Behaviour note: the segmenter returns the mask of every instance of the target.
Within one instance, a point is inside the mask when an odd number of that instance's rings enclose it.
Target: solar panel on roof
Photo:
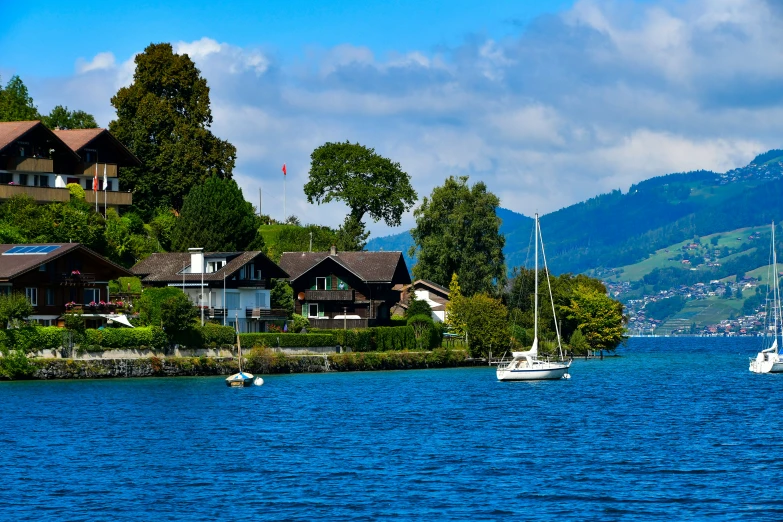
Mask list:
[[[10,249],[1,255],[26,255],[35,254],[42,255],[47,254],[59,248],[59,245],[35,245],[31,246],[15,246]]]

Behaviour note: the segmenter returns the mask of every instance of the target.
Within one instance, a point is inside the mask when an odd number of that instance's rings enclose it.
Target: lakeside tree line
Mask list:
[[[70,202],[39,205],[22,195],[0,206],[0,241],[6,243],[47,242],[79,242],[127,267],[155,252],[182,251],[197,244],[209,251],[262,250],[276,261],[285,250],[307,250],[312,236],[314,249],[363,250],[367,239],[366,219],[399,227],[403,214],[411,210],[419,198],[399,163],[377,154],[374,149],[352,142],[328,142],[312,151],[309,179],[302,189],[311,205],[341,200],[349,209],[340,228],[302,224],[292,215],[282,224],[256,213],[232,178],[237,148],[211,133],[212,116],[207,83],[189,56],[174,53],[171,44],[152,44],[134,58],[136,66],[132,84],[120,89],[111,101],[118,117],[109,124],[109,131],[142,161],[143,166],[119,170],[121,188],[134,192],[134,207],[121,214],[109,209],[104,217],[84,201],[83,189],[73,186]],[[446,178],[414,211],[416,223],[412,231],[418,262],[412,268],[413,275],[452,288],[449,326],[455,334],[465,337],[474,356],[530,342],[532,290],[530,269],[518,268],[509,280],[503,249],[506,239],[499,233],[498,199],[482,181],[470,185],[468,176]],[[613,350],[622,342],[623,318],[621,305],[607,296],[605,287],[595,279],[567,274],[550,278],[562,333],[575,350],[598,349]],[[0,92],[0,121],[43,119],[48,127],[85,128],[98,126],[91,115],[58,106],[47,116],[40,115],[21,79],[14,77]],[[540,319],[541,334],[548,339],[555,330],[554,318],[545,312]],[[189,320],[182,303],[171,302],[171,318]],[[289,298],[280,289],[272,301]]]

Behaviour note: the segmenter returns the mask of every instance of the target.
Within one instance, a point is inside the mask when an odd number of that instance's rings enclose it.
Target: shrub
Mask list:
[[[187,347],[192,349],[207,348],[214,348],[233,345],[236,341],[236,332],[232,327],[206,323],[204,327],[196,326],[177,333],[173,338],[173,342]]]
[[[185,295],[180,289],[172,287],[166,287],[164,288],[148,288],[144,290],[136,305],[136,309],[139,314],[139,322],[144,326],[161,326],[162,322],[161,311],[161,304],[169,298],[176,297]]]
[[[287,334],[277,333],[246,333],[239,335],[242,346],[248,348],[256,346],[267,347],[316,347],[335,346],[338,344],[334,335],[320,333],[316,334],[295,334],[291,333]]]
[[[85,330],[84,339],[84,348],[88,351],[94,351],[100,349],[162,349],[167,346],[168,340],[165,333],[161,327],[119,328],[91,329]]]
[[[293,314],[292,319],[293,319],[292,323],[292,327],[291,329],[293,333],[299,333],[304,328],[309,329],[310,325],[309,320],[301,315],[297,314]]]
[[[333,330],[327,330],[313,329],[314,333],[332,334],[340,346],[349,347],[352,351],[360,352],[415,349],[416,345],[415,335],[412,327],[406,326],[404,327],[374,327],[363,329],[343,330],[339,329]]]
[[[67,189],[69,189],[71,199],[85,200],[85,192],[83,188],[77,183],[68,183],[66,186]]]
[[[142,291],[142,287],[140,279],[136,277],[121,277],[116,280],[109,281],[109,291],[111,294],[124,293],[140,294]]]
[[[0,377],[7,379],[18,379],[32,376],[36,368],[30,361],[22,350],[4,350],[3,355],[0,359]]]
[[[27,326],[23,328],[4,330],[6,348],[20,351],[24,354],[31,353],[46,349],[55,349],[60,347],[63,343],[63,330],[56,327]]]

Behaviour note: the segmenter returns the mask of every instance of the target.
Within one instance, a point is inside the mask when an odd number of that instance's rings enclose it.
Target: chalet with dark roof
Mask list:
[[[402,288],[401,299],[399,305],[392,311],[395,313],[403,313],[407,308],[411,295],[415,293],[417,299],[428,303],[432,310],[432,319],[437,322],[441,322],[445,321],[446,307],[449,301],[449,289],[432,281],[420,279]]]
[[[65,185],[75,183],[85,188],[85,200],[94,204],[97,196],[99,204],[117,208],[132,204],[132,195],[128,192],[121,192],[118,181],[119,167],[141,167],[141,162],[111,134],[106,129],[50,130],[39,121],[0,122],[0,202],[18,194],[26,194],[41,203],[70,200],[70,194]],[[96,173],[98,177],[98,191],[92,191]],[[106,192],[103,191],[104,172],[106,179]]]
[[[108,314],[123,311],[125,304],[118,305],[109,292],[108,281],[132,275],[129,271],[78,243],[60,244],[0,244],[0,295],[15,292],[23,293],[33,306],[34,313],[28,318],[44,325],[62,325],[62,316],[67,312],[82,312],[90,328],[105,324]]]
[[[271,322],[287,320],[287,312],[271,308],[270,279],[288,279],[289,274],[259,251],[235,252],[204,252],[200,249],[191,249],[186,253],[155,253],[138,263],[130,269],[142,282],[145,287],[180,287],[197,307],[203,310],[204,319],[215,321],[238,328],[240,332],[265,332]]]
[[[390,324],[391,309],[400,299],[401,289],[411,282],[407,267],[401,252],[337,252],[333,246],[330,252],[287,252],[282,255],[279,265],[291,276],[290,283],[294,291],[296,313],[306,316],[313,327],[326,328],[358,328]]]

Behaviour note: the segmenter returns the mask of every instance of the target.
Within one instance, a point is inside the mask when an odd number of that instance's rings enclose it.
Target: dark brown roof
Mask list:
[[[38,268],[42,264],[49,262],[75,250],[79,249],[107,263],[122,272],[120,276],[129,276],[133,275],[126,269],[114,263],[102,256],[78,243],[40,243],[36,244],[0,244],[0,280],[6,281]],[[15,246],[37,246],[35,245],[44,246],[42,245],[57,246],[58,248],[46,254],[24,254],[2,255]]]
[[[401,252],[388,251],[376,252],[358,251],[360,252],[342,252],[332,255],[328,252],[284,252],[279,265],[290,274],[292,281],[297,279],[314,267],[327,259],[334,261],[353,273],[366,282],[392,282],[399,263],[404,263]]]
[[[134,274],[142,278],[144,282],[181,282],[183,278],[182,270],[191,265],[191,253],[155,253],[133,266],[131,270]],[[259,258],[266,263],[264,271],[268,273],[265,277],[280,279],[285,279],[289,277],[287,273],[267,257],[260,251],[249,251],[245,252],[204,252],[205,263],[211,258],[223,257],[228,258],[235,257],[229,260],[226,265],[216,272],[203,274],[203,281],[222,281],[224,277],[230,277],[243,266],[252,261]],[[202,273],[184,274],[184,280],[193,282],[202,280]]]
[[[449,296],[449,289],[432,281],[420,279],[413,282],[412,285],[414,288],[422,286],[426,286],[431,288],[441,293],[445,294],[445,296]]]
[[[85,146],[105,130],[100,128],[95,128],[93,129],[69,129],[71,130],[57,129],[54,130],[55,134],[73,151],[77,151]]]
[[[41,122],[37,121],[19,121],[17,122],[0,122],[0,150],[1,150],[16,140]]]
[[[39,121],[0,122],[0,153],[4,149],[32,131],[43,133],[53,140],[57,147],[61,147],[63,152],[78,158],[78,155],[67,146],[57,135],[47,128]]]
[[[65,130],[59,129],[55,129],[54,133],[59,138],[73,151],[77,153],[99,137],[105,138],[124,156],[127,161],[126,166],[142,166],[141,161],[134,155],[116,138],[107,129],[101,128],[96,128],[92,129],[71,129]]]

